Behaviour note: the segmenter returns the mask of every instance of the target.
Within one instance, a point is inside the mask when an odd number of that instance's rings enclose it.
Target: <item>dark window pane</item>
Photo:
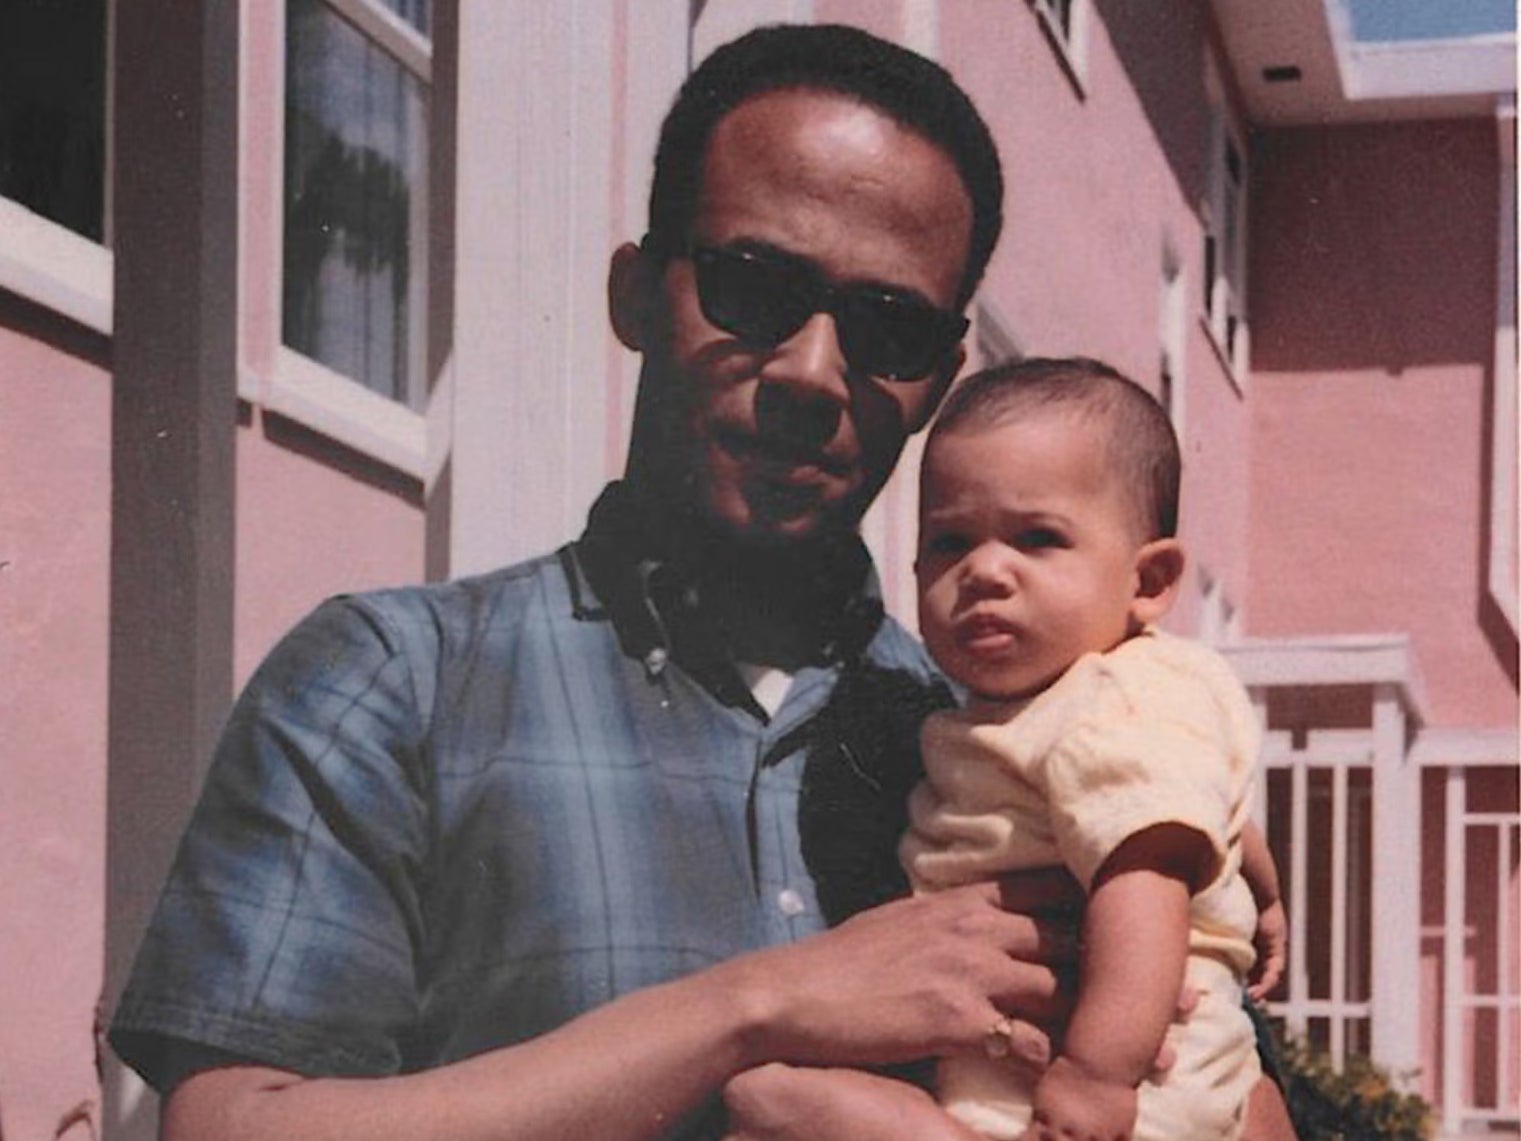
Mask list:
[[[423,365],[427,90],[394,60],[318,0],[291,0],[288,11],[283,319],[283,339],[291,347],[385,395],[406,402],[415,391]]]
[[[96,242],[103,238],[105,0],[0,0],[0,194]]]

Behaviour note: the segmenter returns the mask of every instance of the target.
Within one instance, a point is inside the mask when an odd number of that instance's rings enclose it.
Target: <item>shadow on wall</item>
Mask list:
[[[29,299],[0,288],[0,328],[10,329],[26,340],[40,342],[57,351],[87,362],[104,370],[110,367],[110,341],[107,336],[78,324]]]
[[[1494,353],[1498,163],[1495,123],[1483,119],[1282,129],[1255,136],[1252,162],[1251,307],[1254,373],[1381,369],[1396,376],[1415,366],[1470,362],[1488,366]]]
[[[1349,407],[1332,393],[1342,372],[1359,393],[1365,415],[1387,439],[1403,439],[1429,458],[1433,435],[1480,433],[1473,496],[1462,504],[1434,502],[1420,479],[1401,485],[1416,498],[1405,506],[1410,510],[1475,512],[1475,623],[1513,687],[1518,683],[1517,634],[1491,596],[1488,579],[1491,543],[1513,541],[1512,535],[1492,534],[1495,322],[1498,265],[1499,163],[1495,123],[1487,118],[1275,130],[1257,136],[1254,153],[1250,308],[1253,327],[1253,372],[1263,397],[1272,401],[1274,373],[1292,375],[1299,393],[1292,406],[1304,413],[1310,384],[1332,396],[1326,407]],[[1346,421],[1313,428],[1327,447],[1338,447],[1363,428]]]
[[[1484,525],[1480,530],[1477,558],[1477,623],[1513,687],[1521,686],[1521,645],[1515,628],[1494,597],[1490,575],[1492,560],[1504,551],[1496,551],[1496,545],[1510,543],[1509,564],[1513,572],[1517,562],[1515,519],[1511,531],[1496,533],[1494,526]],[[1494,502],[1496,490],[1495,447],[1486,445],[1482,453],[1481,464],[1479,517],[1483,520],[1496,519]],[[1484,438],[1486,442],[1494,440],[1496,404],[1494,368],[1486,369],[1483,401],[1484,413]],[[1513,482],[1517,477],[1514,467],[1511,476]],[[1515,582],[1514,572],[1506,581]]]
[[[1209,97],[1205,87],[1205,46],[1207,38],[1203,5],[1152,0],[1096,0],[1095,9],[1106,29],[1110,43],[1133,86],[1157,142],[1175,178],[1182,199],[1197,212],[1205,192]],[[1180,45],[1192,55],[1187,59],[1179,59]]]

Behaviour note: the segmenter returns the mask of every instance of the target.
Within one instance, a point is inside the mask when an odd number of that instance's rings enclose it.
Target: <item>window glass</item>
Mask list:
[[[427,88],[397,61],[319,0],[291,0],[288,10],[283,307],[283,335],[286,345],[393,399],[415,404],[419,401],[424,361],[426,255]],[[427,22],[428,4],[398,1],[390,7],[409,9],[401,14]]]
[[[97,242],[103,239],[105,92],[105,0],[0,0],[0,195]]]
[[[382,5],[396,14],[426,37],[431,37],[431,0],[381,0]]]

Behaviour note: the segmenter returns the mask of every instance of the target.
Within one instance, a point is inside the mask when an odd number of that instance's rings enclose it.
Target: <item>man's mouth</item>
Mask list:
[[[798,445],[789,441],[734,432],[721,432],[717,438],[722,448],[745,466],[751,474],[768,482],[804,486],[846,478],[850,469],[848,462],[820,451]]]

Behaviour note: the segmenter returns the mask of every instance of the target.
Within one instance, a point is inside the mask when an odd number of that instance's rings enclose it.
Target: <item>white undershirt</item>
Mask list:
[[[736,662],[738,671],[757,702],[766,712],[768,716],[774,717],[784,699],[793,679],[794,674],[775,667],[744,662]]]

